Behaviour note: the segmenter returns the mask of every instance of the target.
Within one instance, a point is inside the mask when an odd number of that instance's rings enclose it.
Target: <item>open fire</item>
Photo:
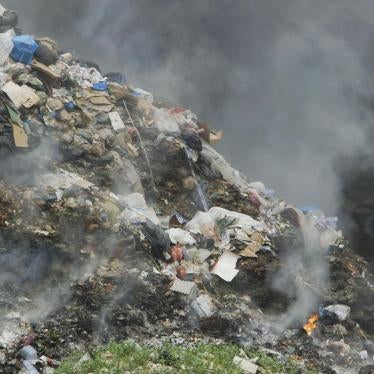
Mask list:
[[[316,328],[319,317],[318,313],[313,313],[309,318],[307,323],[303,326],[303,329],[308,333],[306,334],[311,335],[315,328]]]

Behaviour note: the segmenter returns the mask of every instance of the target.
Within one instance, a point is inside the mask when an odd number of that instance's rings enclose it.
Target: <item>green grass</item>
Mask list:
[[[98,348],[94,353],[94,357],[88,361],[77,364],[84,353],[78,353],[63,361],[56,374],[83,373],[109,373],[113,374],[132,373],[166,373],[196,373],[200,374],[211,373],[221,373],[234,374],[242,372],[231,363],[235,355],[240,355],[244,352],[240,347],[233,345],[200,344],[193,348],[187,348],[179,346],[165,345],[160,348],[141,346],[131,341],[126,341],[121,343],[111,343],[107,346]],[[280,363],[263,353],[246,350],[245,352],[249,358],[258,357],[257,365],[261,368],[258,373],[296,374],[297,370],[296,364],[291,361],[285,364]],[[313,374],[317,371],[307,371],[303,373]]]

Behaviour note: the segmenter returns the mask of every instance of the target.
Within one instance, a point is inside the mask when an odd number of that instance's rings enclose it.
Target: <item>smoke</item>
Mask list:
[[[162,99],[190,107],[203,119],[225,130],[225,138],[219,149],[250,178],[261,180],[294,203],[318,206],[327,211],[334,212],[338,209],[341,185],[334,168],[342,155],[354,155],[369,148],[366,142],[366,128],[371,119],[356,97],[371,93],[370,80],[371,41],[374,30],[371,20],[374,13],[374,5],[368,0],[359,0],[353,4],[347,0],[288,1],[280,3],[274,0],[258,1],[239,0],[235,2],[206,0],[189,2],[160,0],[150,1],[89,0],[64,2],[35,0],[26,1],[12,0],[4,3],[19,11],[23,29],[39,35],[50,35],[58,40],[63,48],[74,50],[88,59],[98,62],[104,71],[124,71],[131,83],[153,91]]]
[[[317,309],[323,290],[328,289],[329,275],[329,267],[327,259],[325,255],[325,249],[321,243],[321,235],[315,226],[315,223],[318,219],[309,214],[306,218],[300,211],[299,214],[303,240],[303,244],[290,252],[283,254],[283,265],[279,271],[272,277],[273,287],[280,292],[287,295],[293,301],[287,311],[282,315],[276,318],[273,327],[276,332],[282,332],[284,329],[294,325],[298,327],[304,324],[308,316]]]
[[[139,0],[68,0],[63,2],[55,0],[9,0],[2,3],[19,12],[21,26],[25,32],[54,37],[63,49],[76,51],[80,55],[99,64],[104,72],[115,71],[124,72],[131,84],[155,92],[157,98],[191,108],[202,119],[225,131],[225,139],[218,147],[230,161],[252,179],[261,180],[296,205],[316,205],[329,213],[334,213],[339,209],[341,184],[335,168],[343,156],[350,156],[370,150],[366,134],[373,117],[360,102],[359,97],[369,97],[372,93],[371,69],[374,3],[370,0],[289,0],[281,2],[274,0],[239,0],[235,1],[197,0],[193,1]],[[279,286],[288,286],[291,268],[310,275],[312,284],[322,288],[327,278],[326,262],[316,255],[315,246],[307,246],[298,254],[287,258],[286,273],[278,275]],[[307,292],[304,283],[293,292],[297,301],[289,312],[284,325],[303,318],[318,303],[313,292]]]

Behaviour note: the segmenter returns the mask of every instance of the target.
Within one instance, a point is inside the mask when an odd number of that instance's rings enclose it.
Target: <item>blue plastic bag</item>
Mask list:
[[[71,101],[69,102],[64,103],[64,106],[67,111],[73,111],[76,107],[74,103],[74,102]]]
[[[35,53],[38,48],[38,44],[35,41],[32,36],[28,35],[21,35],[13,37],[13,42],[14,46],[10,56],[16,61],[29,65],[32,63],[33,57]]]

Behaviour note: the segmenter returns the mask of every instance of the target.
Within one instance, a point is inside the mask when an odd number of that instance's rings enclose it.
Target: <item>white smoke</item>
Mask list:
[[[337,211],[340,201],[340,182],[334,170],[342,155],[354,155],[369,148],[366,139],[366,129],[371,120],[357,99],[358,94],[371,94],[371,42],[374,29],[371,22],[374,6],[369,0],[359,0],[353,3],[347,0],[290,0],[280,3],[274,0],[258,1],[240,0],[230,4],[225,1],[142,1],[97,0],[71,1],[12,0],[4,2],[20,12],[21,24],[25,30],[39,34],[50,35],[60,41],[62,46],[76,51],[87,58],[99,63],[105,71],[114,70],[125,72],[132,83],[153,91],[162,98],[179,105],[189,106],[205,120],[226,131],[220,150],[251,178],[262,180],[281,195],[296,204],[315,205],[330,212]],[[46,8],[50,10],[47,16],[40,11]]]

